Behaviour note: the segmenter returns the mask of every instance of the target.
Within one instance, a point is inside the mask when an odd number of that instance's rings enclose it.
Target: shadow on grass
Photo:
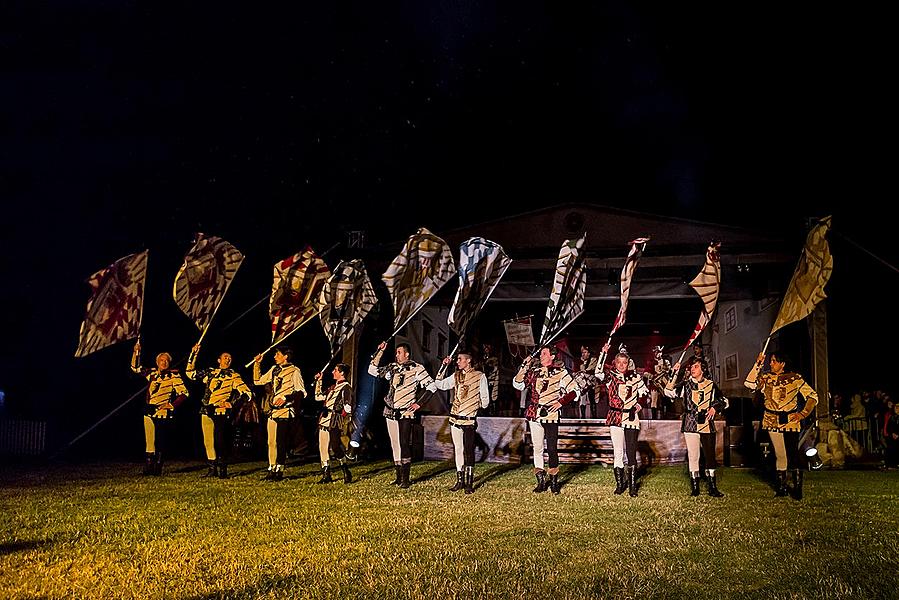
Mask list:
[[[440,463],[432,467],[422,474],[421,474],[416,477],[411,479],[411,484],[420,483],[431,479],[451,470],[455,471],[455,465],[453,461],[448,460]]]
[[[13,542],[0,543],[0,556],[3,556],[15,553],[34,549],[51,544],[50,540],[22,540]]]
[[[508,472],[512,471],[521,467],[521,465],[517,463],[506,463],[496,465],[488,469],[480,476],[475,479],[474,490],[479,489],[489,481],[494,479]]]
[[[589,468],[590,464],[575,464],[571,465],[567,465],[562,471],[560,468],[560,487],[564,487],[576,476],[584,472]]]

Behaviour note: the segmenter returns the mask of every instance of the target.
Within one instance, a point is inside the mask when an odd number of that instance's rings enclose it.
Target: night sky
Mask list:
[[[125,399],[139,384],[126,373],[130,342],[77,361],[73,357],[91,273],[132,252],[150,249],[145,345],[149,354],[168,347],[176,356],[187,351],[196,331],[169,299],[172,279],[197,230],[227,238],[248,256],[217,325],[236,316],[269,290],[271,263],[309,244],[320,251],[346,239],[346,230],[366,229],[370,244],[403,239],[421,225],[439,231],[564,202],[584,202],[781,232],[801,250],[806,217],[834,214],[836,270],[831,290],[832,369],[860,371],[848,348],[861,348],[870,376],[842,380],[846,386],[885,385],[892,380],[883,366],[898,327],[886,289],[896,288],[897,273],[861,252],[846,237],[897,265],[891,209],[876,206],[896,198],[885,178],[886,106],[892,52],[883,15],[810,12],[798,7],[635,6],[631,3],[508,3],[450,2],[224,5],[220,3],[101,2],[9,2],[0,7],[0,196],[2,200],[2,330],[0,382],[9,410],[38,419],[65,413],[75,429]],[[266,337],[265,311],[258,311],[239,334],[249,347],[235,353],[243,363]]]

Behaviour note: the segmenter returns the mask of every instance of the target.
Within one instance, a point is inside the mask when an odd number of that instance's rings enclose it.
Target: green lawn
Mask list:
[[[261,482],[262,464],[236,464],[231,480],[199,479],[204,470],[193,464],[170,464],[163,478],[141,478],[138,464],[58,466],[33,470],[5,467],[0,482],[0,598],[527,598],[860,598],[899,597],[899,473],[866,471],[820,472],[807,475],[805,500],[774,499],[772,490],[751,471],[720,469],[719,486],[726,498],[690,497],[683,468],[655,468],[645,477],[639,498],[612,496],[612,470],[563,466],[562,478],[569,480],[559,496],[533,494],[531,469],[478,464],[476,494],[448,493],[455,474],[448,462],[413,465],[413,487],[405,491],[386,484],[394,477],[390,464],[357,465],[354,484],[316,485],[317,465],[289,466],[285,482]]]

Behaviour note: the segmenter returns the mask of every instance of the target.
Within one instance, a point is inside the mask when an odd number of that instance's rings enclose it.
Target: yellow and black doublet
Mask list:
[[[801,425],[799,421],[809,416],[816,406],[818,399],[816,391],[797,373],[782,373],[778,375],[770,373],[760,375],[755,385],[747,384],[750,389],[755,389],[764,396],[764,415],[762,423],[762,428],[770,431],[793,432],[801,432]],[[800,419],[791,421],[789,417],[795,413]]]
[[[186,374],[189,379],[202,382],[206,388],[201,403],[201,413],[210,416],[229,416],[235,406],[251,398],[252,394],[250,389],[237,372],[230,368],[225,369],[219,368],[210,368],[196,371],[192,362],[187,365]]]
[[[209,368],[197,371],[195,367],[196,352],[191,352],[186,371],[187,378],[204,383],[205,389],[200,408],[201,422],[201,429],[209,470],[205,476],[227,478],[227,464],[225,458],[227,454],[231,429],[231,413],[235,407],[251,400],[252,396],[251,390],[242,379],[240,375],[230,368]]]
[[[768,432],[775,451],[776,463],[777,488],[776,496],[784,496],[788,495],[786,470],[793,470],[793,497],[798,500],[802,500],[802,486],[803,474],[800,468],[801,455],[798,448],[800,433],[802,429],[802,420],[811,415],[817,404],[818,398],[816,391],[797,373],[783,372],[779,374],[765,373],[754,379],[753,375],[762,366],[759,360],[744,385],[764,397],[764,413],[761,426]]]
[[[174,409],[188,396],[188,392],[181,376],[177,369],[169,369],[162,371],[156,368],[143,368],[132,364],[132,371],[146,378],[149,384],[145,402],[145,414],[154,419],[168,419],[172,417]]]
[[[156,368],[144,368],[140,366],[139,353],[132,355],[131,370],[147,379],[148,383],[143,419],[146,450],[144,475],[161,475],[164,454],[167,444],[168,432],[174,409],[187,398],[188,392],[180,373],[175,369],[160,370]]]

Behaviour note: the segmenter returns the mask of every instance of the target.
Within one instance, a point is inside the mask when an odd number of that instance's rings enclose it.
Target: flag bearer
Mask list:
[[[231,368],[232,356],[227,352],[221,353],[217,359],[218,367],[196,371],[196,361],[200,348],[199,342],[193,348],[189,357],[185,375],[190,379],[202,382],[206,387],[200,409],[201,426],[208,467],[205,477],[228,478],[226,458],[231,428],[232,414],[236,406],[251,399],[252,393],[239,374]]]
[[[348,467],[343,439],[349,438],[353,428],[352,418],[355,401],[353,390],[346,378],[350,370],[348,364],[338,363],[331,372],[335,383],[322,393],[322,373],[315,373],[315,400],[323,403],[318,423],[319,433],[319,448],[322,467],[322,478],[318,483],[328,483],[332,481],[331,470],[331,455],[337,461],[342,470],[345,484],[351,483],[352,477]]]
[[[139,339],[135,344],[131,361],[132,371],[146,378],[148,382],[145,409],[145,414],[143,419],[146,445],[146,454],[144,475],[162,475],[163,456],[167,449],[166,444],[174,409],[188,396],[188,391],[177,369],[171,368],[172,357],[169,353],[163,352],[156,355],[156,368],[145,368],[140,366],[140,355],[141,345]]]
[[[292,421],[296,416],[296,405],[307,395],[300,368],[291,363],[292,353],[291,349],[285,345],[277,346],[274,356],[275,365],[262,376],[261,371],[262,354],[255,356],[253,368],[253,377],[254,385],[260,386],[271,383],[271,396],[265,411],[267,415],[268,453],[269,468],[264,480],[273,481],[282,481],[288,446],[290,442],[290,429]]]
[[[457,370],[446,378],[436,380],[428,389],[432,391],[453,389],[453,397],[450,409],[449,421],[451,426],[451,434],[455,451],[456,481],[449,491],[458,491],[464,488],[466,494],[473,493],[475,450],[475,442],[477,423],[476,419],[478,408],[488,408],[490,400],[490,393],[487,379],[485,373],[472,368],[472,355],[467,352],[459,352],[456,359]],[[452,357],[446,357],[443,362],[447,366],[450,362]]]

